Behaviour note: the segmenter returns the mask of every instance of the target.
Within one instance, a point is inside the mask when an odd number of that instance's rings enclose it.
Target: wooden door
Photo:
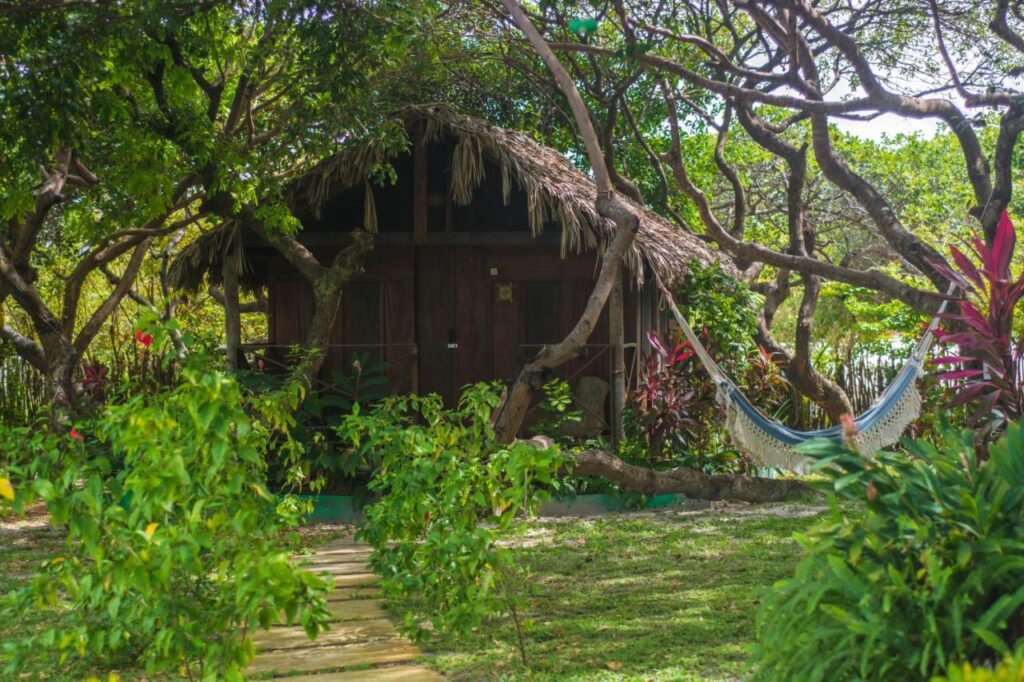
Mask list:
[[[488,322],[487,297],[482,278],[482,259],[480,249],[473,247],[425,247],[417,248],[416,315],[417,339],[419,354],[419,393],[439,393],[449,405],[455,401],[464,385],[491,378],[490,345],[491,332]]]

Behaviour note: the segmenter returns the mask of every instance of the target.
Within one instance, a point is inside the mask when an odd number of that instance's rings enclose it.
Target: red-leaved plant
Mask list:
[[[661,456],[668,441],[699,428],[699,422],[695,415],[701,408],[701,398],[688,380],[685,364],[695,354],[688,341],[673,345],[665,345],[658,333],[652,330],[647,333],[647,339],[651,347],[651,352],[646,359],[645,370],[634,396],[634,404],[636,419],[653,456]]]
[[[956,408],[974,402],[977,406],[968,422],[973,426],[982,423],[991,434],[1000,431],[1007,421],[1019,418],[1024,411],[1024,338],[1014,338],[1013,323],[1015,307],[1024,295],[1024,272],[1015,278],[1009,270],[1015,243],[1014,227],[1005,210],[998,224],[991,248],[976,236],[972,243],[973,260],[955,247],[950,248],[955,269],[936,262],[937,269],[960,287],[962,294],[956,301],[958,311],[943,316],[954,329],[937,331],[939,341],[959,347],[959,354],[936,358],[932,363],[948,367],[935,378],[958,382],[951,405]]]

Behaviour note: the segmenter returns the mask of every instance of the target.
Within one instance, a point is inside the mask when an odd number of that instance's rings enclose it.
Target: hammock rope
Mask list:
[[[717,401],[726,411],[726,427],[736,445],[761,466],[804,472],[808,469],[808,460],[794,449],[800,444],[815,438],[843,439],[843,426],[811,431],[799,431],[788,427],[761,412],[742,392],[704,347],[699,338],[680,311],[671,293],[655,275],[677,323],[717,388]],[[924,373],[924,363],[934,339],[934,333],[956,288],[952,283],[945,298],[906,362],[893,380],[865,412],[853,419],[857,430],[856,445],[861,456],[869,458],[876,452],[897,442],[907,427],[919,417],[922,401],[915,380]]]

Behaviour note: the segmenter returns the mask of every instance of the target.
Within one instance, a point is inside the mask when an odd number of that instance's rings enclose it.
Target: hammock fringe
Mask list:
[[[751,457],[759,466],[786,469],[803,475],[809,471],[811,462],[804,456],[794,450],[793,446],[777,439],[763,429],[720,390],[719,399],[724,404],[726,413],[726,427],[736,446]],[[854,444],[859,454],[870,460],[877,452],[898,442],[903,433],[920,415],[922,400],[916,386],[910,385],[877,423],[859,433]]]

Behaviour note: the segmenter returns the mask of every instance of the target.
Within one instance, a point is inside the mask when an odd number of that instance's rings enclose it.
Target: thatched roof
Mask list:
[[[241,238],[244,246],[245,240],[237,222],[225,222],[202,234],[188,245],[181,252],[172,262],[168,270],[168,284],[171,288],[194,293],[202,289],[205,283],[215,286],[222,285],[224,256],[233,240]],[[262,288],[266,283],[265,272],[258,271],[243,252],[238,266],[239,284],[244,291],[254,292]]]
[[[468,205],[476,190],[485,181],[485,160],[494,164],[500,170],[503,196],[507,205],[516,186],[526,195],[530,230],[536,237],[551,223],[560,225],[562,253],[592,251],[605,244],[615,226],[596,212],[594,182],[557,151],[539,144],[521,132],[499,127],[479,118],[460,114],[443,105],[423,105],[402,109],[395,114],[409,128],[421,126],[427,145],[447,138],[455,141],[451,165],[451,198],[456,205]],[[376,144],[347,146],[290,183],[285,197],[296,213],[308,212],[318,217],[330,200],[343,190],[364,185],[366,193],[363,227],[372,233],[376,228],[376,214],[373,198],[373,186],[368,177],[374,166],[388,161],[391,154]],[[644,278],[643,262],[653,268],[665,282],[676,281],[686,275],[690,261],[707,263],[720,260],[727,273],[737,274],[731,262],[695,235],[681,229],[649,209],[629,201],[640,216],[642,224],[626,261],[639,282]],[[211,232],[189,245],[172,265],[171,280],[179,288],[198,289],[204,272],[218,278],[222,238]],[[245,285],[246,273],[243,266],[242,278]]]

